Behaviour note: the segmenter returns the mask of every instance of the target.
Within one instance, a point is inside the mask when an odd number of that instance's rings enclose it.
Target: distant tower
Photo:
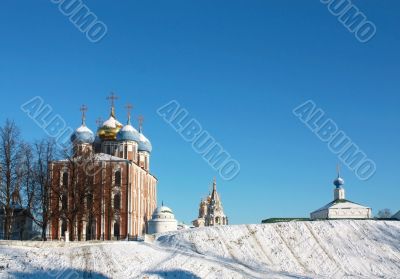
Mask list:
[[[211,198],[208,205],[207,215],[205,219],[205,225],[208,226],[223,225],[227,225],[228,223],[228,218],[225,216],[220,198],[216,188],[216,180],[214,177],[213,185],[213,189],[211,194]]]
[[[212,193],[206,199],[202,199],[199,206],[199,215],[197,219],[192,222],[195,227],[211,226],[222,225],[228,225],[228,217],[224,213],[222,203],[216,188],[216,181],[214,177]]]

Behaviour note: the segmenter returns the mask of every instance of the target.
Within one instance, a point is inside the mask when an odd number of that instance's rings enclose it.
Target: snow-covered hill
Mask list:
[[[277,224],[229,226],[195,229],[159,235],[153,243],[123,242],[84,242],[76,243],[0,242],[0,277],[21,278],[26,277],[33,278],[109,278],[235,278],[396,278],[400,278],[400,222],[390,221],[339,221],[332,221],[275,223]]]

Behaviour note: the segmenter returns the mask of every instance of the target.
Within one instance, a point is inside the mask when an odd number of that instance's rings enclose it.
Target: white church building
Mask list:
[[[168,207],[167,207],[163,205],[162,206],[157,208],[154,212],[152,216],[151,220],[148,221],[148,234],[153,234],[167,232],[172,231],[176,231],[177,229],[177,220],[176,220],[172,210]]]
[[[352,202],[346,199],[345,194],[345,189],[343,188],[344,182],[343,178],[340,177],[340,173],[338,171],[338,177],[334,180],[333,184],[335,185],[334,194],[334,200],[323,207],[315,211],[310,214],[310,218],[313,220],[324,219],[368,219],[372,218],[372,212],[371,208]]]

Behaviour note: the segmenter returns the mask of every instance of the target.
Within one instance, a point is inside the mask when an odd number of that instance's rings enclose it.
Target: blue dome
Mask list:
[[[95,137],[92,131],[84,125],[83,125],[76,129],[75,131],[71,136],[71,141],[76,144],[76,143],[79,144],[84,143],[91,144],[94,142],[95,138]]]
[[[150,141],[141,133],[139,133],[139,137],[138,148],[139,151],[145,151],[149,153],[151,153],[152,149],[152,146]]]
[[[340,186],[344,185],[344,179],[343,179],[339,176],[334,180],[333,184],[337,187],[341,187]]]
[[[118,133],[117,136],[117,140],[120,141],[134,141],[139,143],[140,142],[140,138],[139,133],[132,125],[128,124],[122,128]]]

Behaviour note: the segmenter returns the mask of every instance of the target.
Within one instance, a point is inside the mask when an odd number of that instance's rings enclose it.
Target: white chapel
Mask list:
[[[340,173],[338,170],[338,177],[334,180],[333,184],[335,185],[334,192],[334,200],[323,207],[315,211],[310,214],[310,218],[313,220],[322,219],[368,219],[372,218],[372,212],[371,208],[352,202],[346,199],[345,194],[345,189],[343,188],[344,182],[343,178],[340,177]]]

